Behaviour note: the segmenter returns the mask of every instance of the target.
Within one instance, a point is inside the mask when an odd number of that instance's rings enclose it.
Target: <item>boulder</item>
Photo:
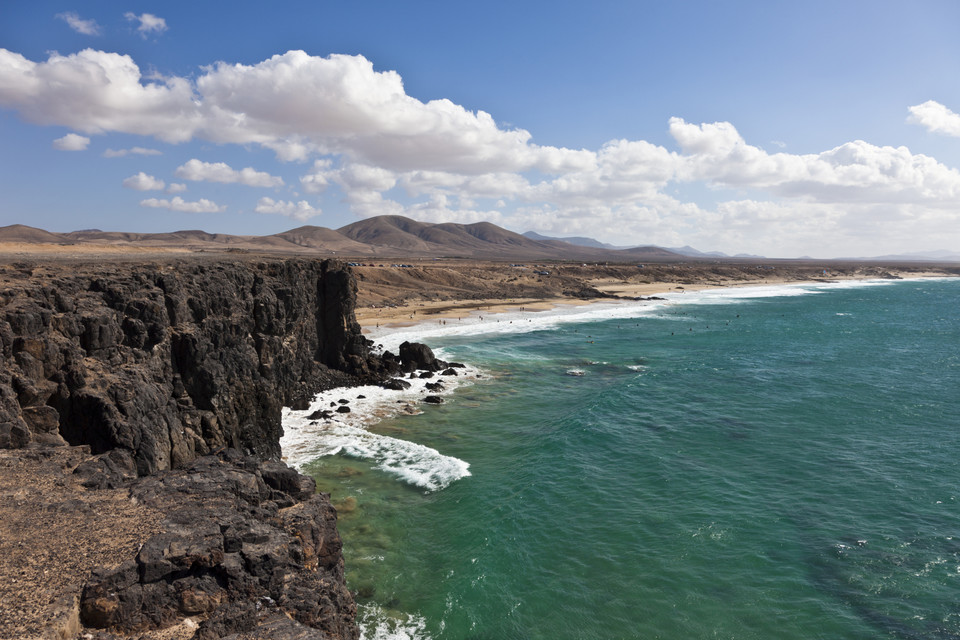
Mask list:
[[[384,389],[400,391],[410,388],[411,384],[405,380],[398,378],[392,378],[385,381],[379,385]]]
[[[427,345],[420,343],[412,343],[407,341],[401,344],[399,348],[399,357],[405,372],[411,372],[417,370],[437,371],[443,365],[437,360],[432,351]]]

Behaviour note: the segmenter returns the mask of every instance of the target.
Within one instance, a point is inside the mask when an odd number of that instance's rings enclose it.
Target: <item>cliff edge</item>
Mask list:
[[[82,628],[99,629],[98,638],[151,637],[154,629],[179,629],[172,637],[356,638],[355,603],[345,586],[335,512],[326,495],[316,493],[313,481],[280,463],[281,407],[303,406],[316,391],[384,377],[383,362],[371,353],[354,317],[356,284],[350,271],[336,260],[190,259],[151,264],[19,263],[0,266],[0,450],[0,508],[11,514],[0,540],[6,583],[0,597],[12,613],[32,581],[43,586],[46,574],[57,572],[56,588],[36,608],[36,622],[0,619],[0,636],[15,628],[17,637],[76,637]],[[73,554],[67,559],[47,548],[46,563],[37,559],[39,539],[58,540]],[[50,481],[46,490],[30,490],[30,473]],[[60,574],[80,554],[74,573]],[[120,541],[108,552],[101,549],[111,538]]]

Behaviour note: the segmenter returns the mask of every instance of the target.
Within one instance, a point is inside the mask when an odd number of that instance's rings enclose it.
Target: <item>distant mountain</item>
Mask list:
[[[592,238],[586,237],[552,237],[543,235],[533,231],[529,231],[522,234],[525,237],[537,241],[557,241],[564,242],[578,246],[605,249],[617,250],[631,248],[628,246],[616,246],[598,241]]]
[[[105,231],[94,229],[64,233],[53,233],[23,225],[13,225],[0,228],[0,242],[37,243],[64,245],[89,245],[164,250],[218,251],[231,250],[291,254],[333,255],[358,258],[377,257],[389,258],[446,257],[518,261],[551,260],[571,260],[588,262],[650,262],[677,259],[678,254],[656,247],[636,247],[628,249],[616,249],[586,238],[572,239],[587,243],[579,245],[564,239],[538,239],[515,233],[488,222],[469,224],[444,223],[430,224],[399,216],[380,216],[359,221],[335,230],[316,226],[304,226],[269,236],[245,236],[210,233],[200,230],[184,230],[165,233],[144,233]]]
[[[16,224],[3,227],[0,227],[0,241],[7,242],[38,243],[48,243],[61,244],[70,240],[61,234],[58,234],[20,224]]]
[[[634,260],[634,255],[620,255],[608,249],[579,246],[557,239],[540,240],[512,232],[487,222],[468,224],[445,223],[437,224],[423,223],[399,216],[380,216],[359,221],[338,229],[339,233],[353,240],[372,246],[376,254],[388,252],[394,254],[399,250],[414,255],[456,257],[469,257],[481,259],[503,259],[532,260],[536,259],[611,260],[615,259]],[[644,248],[638,253],[649,259],[664,257],[659,250]]]
[[[364,255],[370,250],[368,246],[347,237],[337,231],[322,227],[307,225],[274,235],[273,238],[279,239],[307,249],[326,250],[337,253],[351,255]]]
[[[704,252],[698,250],[688,245],[678,248],[667,248],[668,250],[685,256],[694,257],[714,257],[721,258],[730,257],[726,254],[718,251]]]
[[[550,237],[531,231],[522,234],[527,238],[539,241],[555,241],[564,242],[578,246],[619,251],[630,251],[634,249],[642,249],[649,250],[653,247],[639,247],[617,246],[601,242],[589,237]],[[729,258],[727,254],[717,251],[703,252],[689,246],[679,248],[669,247],[657,247],[657,249],[682,256],[701,258]],[[761,256],[747,254],[737,254],[737,258],[764,258]]]
[[[960,262],[960,253],[954,251],[942,250],[922,252],[879,256],[867,258],[844,258],[842,259],[881,261],[889,261],[893,262],[904,261],[954,262]]]

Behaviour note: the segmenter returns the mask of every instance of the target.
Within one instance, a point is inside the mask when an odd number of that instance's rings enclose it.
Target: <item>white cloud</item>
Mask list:
[[[128,155],[157,156],[163,154],[159,150],[141,147],[133,147],[129,149],[108,149],[103,152],[103,157],[112,158],[124,157]]]
[[[193,101],[193,89],[189,79],[171,78],[162,81],[143,83],[140,70],[129,56],[86,49],[81,52],[64,56],[53,52],[44,63],[35,63],[16,53],[0,48],[0,106],[16,109],[26,121],[42,125],[62,125],[87,134],[122,132],[155,137],[170,143],[186,142],[194,137],[204,118]]]
[[[122,186],[126,188],[142,191],[157,190],[162,190],[165,186],[165,182],[152,176],[148,175],[143,172],[139,173],[123,180]]]
[[[923,126],[933,133],[938,133],[960,138],[960,115],[952,111],[945,106],[933,100],[929,100],[921,104],[909,107],[910,115],[907,122]]]
[[[181,193],[187,191],[187,185],[182,183],[172,183],[167,186],[166,191],[171,194],[176,193]]]
[[[943,237],[942,227],[960,228],[960,172],[907,147],[879,146],[857,139],[817,153],[793,154],[774,141],[774,154],[746,141],[731,122],[689,123],[678,117],[668,121],[674,144],[660,145],[641,140],[613,140],[593,151],[536,145],[526,130],[499,125],[490,114],[468,110],[447,100],[421,101],[406,94],[401,77],[395,71],[379,71],[363,56],[332,55],[324,58],[293,50],[252,65],[220,63],[200,69],[196,77],[145,77],[129,56],[90,50],[37,62],[0,48],[0,107],[15,109],[27,122],[67,127],[87,135],[115,132],[143,135],[171,143],[199,140],[272,149],[280,160],[316,161],[299,181],[303,192],[342,198],[360,216],[399,213],[437,221],[493,215],[510,227],[600,236],[606,229],[616,243],[705,238],[706,229],[745,251],[749,237],[795,246],[778,236],[775,227],[813,243],[818,227],[854,243],[859,229],[873,225],[912,236]],[[192,159],[176,170],[178,178],[276,188],[285,182],[267,172]],[[933,100],[910,108],[910,119],[934,132],[960,136],[960,116]],[[262,207],[297,211],[298,202],[271,201]]]
[[[721,187],[763,189],[775,195],[827,203],[866,202],[876,203],[901,202],[925,203],[931,205],[960,204],[960,173],[928,156],[912,153],[905,147],[878,146],[857,140],[817,154],[796,155],[784,153],[770,154],[746,143],[731,123],[689,124],[678,118],[671,118],[670,131],[685,153],[677,173],[677,180],[692,181],[704,180]]]
[[[405,94],[400,75],[392,71],[375,72],[372,63],[362,56],[332,55],[326,58],[310,56],[302,51],[291,51],[251,66],[218,63],[197,80],[196,88],[205,101],[221,109],[208,122],[207,135],[217,141],[261,144],[289,157],[305,157],[310,152],[346,153],[360,161],[395,171],[414,168],[482,172],[494,167],[521,170],[561,171],[582,164],[584,152],[532,145],[527,130],[502,130],[486,112],[470,112],[446,99],[424,103]]]
[[[165,19],[148,13],[144,13],[139,16],[131,12],[125,12],[124,17],[131,22],[140,22],[137,31],[145,38],[151,34],[159,34],[165,32],[168,28]]]
[[[360,162],[393,170],[434,170],[473,173],[536,170],[547,173],[559,173],[584,167],[594,160],[592,152],[532,145],[529,132],[519,129],[503,130],[487,112],[471,112],[445,99],[425,103],[406,95],[399,75],[392,71],[374,71],[372,63],[362,56],[332,55],[324,59],[294,50],[251,66],[221,63],[205,68],[195,82],[175,76],[145,83],[141,71],[129,56],[87,49],[67,56],[52,53],[46,62],[35,63],[14,52],[0,48],[0,105],[18,110],[23,118],[38,124],[61,124],[89,134],[113,131],[153,136],[172,144],[198,138],[220,143],[255,144],[274,150],[282,160],[301,160],[318,153],[345,154]]]
[[[286,201],[275,201],[268,197],[261,197],[255,208],[256,213],[283,215],[300,221],[304,221],[315,216],[321,215],[322,211],[312,206],[306,201],[302,200],[298,202]]]
[[[70,133],[53,141],[53,147],[58,150],[67,151],[79,151],[86,150],[91,140],[87,137],[72,133]]]
[[[240,170],[235,170],[225,163],[208,163],[193,158],[175,170],[175,176],[192,181],[206,181],[222,183],[234,183],[257,187],[278,187],[284,184],[282,179],[265,172],[261,172],[248,167]]]
[[[213,213],[225,211],[226,206],[220,206],[213,202],[207,199],[201,199],[197,201],[185,201],[181,197],[177,196],[170,200],[153,198],[142,200],[140,205],[144,207],[168,209],[174,211],[192,213]]]
[[[80,34],[94,36],[100,35],[101,29],[94,19],[81,19],[77,13],[72,11],[55,14],[55,17],[65,21],[72,29]]]

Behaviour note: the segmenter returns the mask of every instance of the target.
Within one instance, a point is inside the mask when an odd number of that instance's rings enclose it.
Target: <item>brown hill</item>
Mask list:
[[[35,243],[61,243],[71,241],[62,234],[53,233],[40,229],[20,224],[15,224],[0,228],[0,242]]]
[[[350,255],[369,255],[370,247],[345,236],[338,231],[323,227],[307,225],[271,236],[300,247],[311,249],[323,250]]]
[[[434,224],[421,222],[400,216],[381,216],[362,220],[336,230],[309,225],[268,236],[245,236],[211,233],[200,230],[186,230],[164,233],[109,232],[97,230],[88,230],[59,234],[21,225],[0,228],[0,242],[68,244],[92,248],[104,245],[121,248],[209,251],[240,250],[254,252],[329,255],[363,258],[376,256],[397,258],[444,257],[513,261],[550,260],[616,261],[621,262],[671,260],[679,255],[653,246],[620,251],[575,245],[557,239],[537,240],[510,231],[488,222],[468,224],[446,223]]]
[[[527,260],[534,259],[572,259],[609,260],[611,251],[582,247],[559,241],[539,241],[530,239],[487,222],[468,224],[447,223],[433,224],[419,222],[400,216],[383,216],[366,219],[338,229],[341,234],[357,241],[395,252],[400,249],[410,255],[478,258],[483,259]],[[634,256],[627,256],[626,260],[634,260]]]
[[[416,254],[433,255],[436,243],[420,238],[421,234],[425,233],[429,225],[399,216],[379,216],[362,220],[343,227],[337,230],[341,234],[358,242],[383,248],[396,249]]]

